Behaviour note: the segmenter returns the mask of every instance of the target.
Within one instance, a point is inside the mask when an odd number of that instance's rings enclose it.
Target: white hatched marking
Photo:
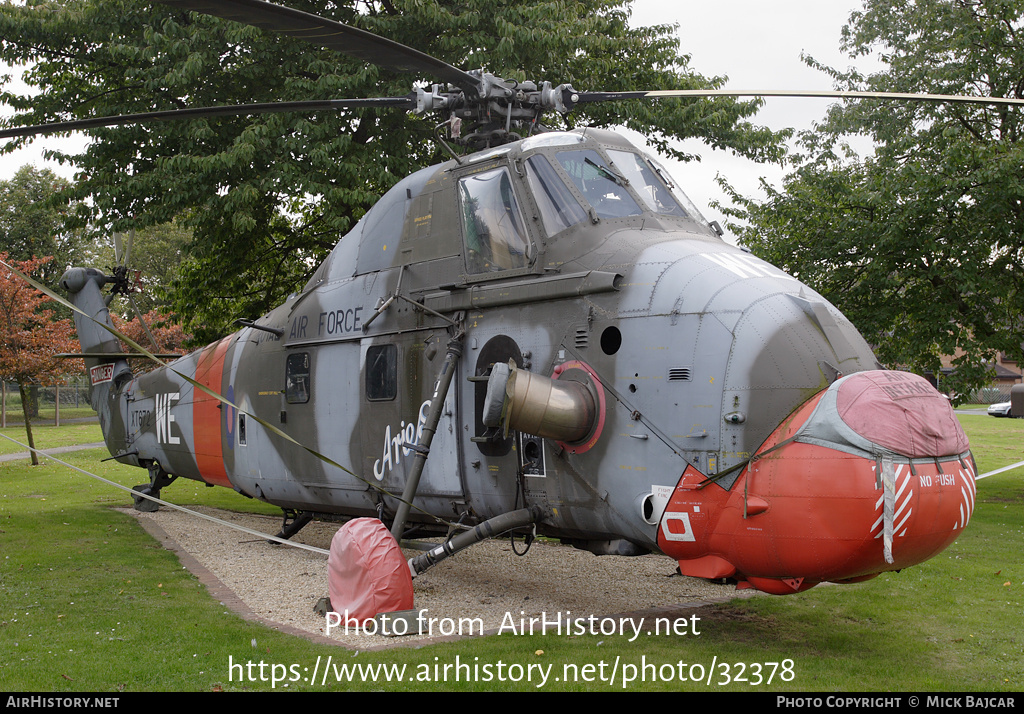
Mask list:
[[[896,493],[897,508],[894,514],[894,520],[900,516],[905,509],[911,504],[913,497],[912,481],[909,466],[906,466],[906,473],[904,473],[904,465],[899,465],[895,471]],[[869,530],[869,534],[874,534],[875,539],[881,538],[883,534],[884,509],[883,511],[884,492],[875,503],[875,512],[882,511]],[[900,530],[912,514],[912,507],[899,523],[894,530],[896,537],[906,536],[906,530]],[[903,482],[899,483],[902,476]]]
[[[961,516],[960,523],[960,528],[964,528],[969,521],[972,513],[972,508],[970,500],[965,490],[961,487],[961,493],[963,497],[963,502],[960,507]],[[966,507],[966,518],[965,515],[965,505]]]
[[[959,472],[961,482],[961,490],[962,502],[960,506],[960,518],[958,522],[954,523],[953,530],[965,528],[967,526],[972,516],[975,503],[976,493],[976,479],[970,461]]]
[[[895,530],[900,530],[909,518],[912,513],[912,508],[906,515],[900,523],[896,526]],[[903,535],[907,532],[904,531],[898,535]]]

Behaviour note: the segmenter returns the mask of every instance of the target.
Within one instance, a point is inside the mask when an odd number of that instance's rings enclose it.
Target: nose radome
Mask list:
[[[947,399],[922,377],[905,372],[876,370],[854,374],[838,382],[826,391],[814,413],[801,431],[800,438],[806,441],[815,440],[841,450],[851,450],[867,457],[915,459],[924,459],[957,456],[969,451],[969,443]]]
[[[694,499],[694,476],[684,474],[666,511],[658,541],[664,551],[678,560],[683,574],[731,576],[760,589],[777,593],[795,592],[821,581],[853,582],[920,563],[946,548],[964,530],[973,509],[975,469],[967,440],[947,400],[921,377],[903,372],[869,371],[844,377],[803,405],[767,439],[728,492],[711,490],[698,505]],[[708,499],[720,500],[712,510]]]
[[[730,468],[755,451],[786,417],[807,400],[836,381],[839,377],[875,369],[877,364],[870,348],[849,322],[834,308],[821,300],[780,292],[762,296],[745,305],[737,298],[740,309],[731,326],[733,341],[725,371],[722,398],[723,441],[736,456],[722,464],[720,468]],[[737,413],[744,415],[742,423],[734,418]]]

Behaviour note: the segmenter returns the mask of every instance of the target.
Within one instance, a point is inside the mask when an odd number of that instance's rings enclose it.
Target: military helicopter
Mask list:
[[[78,311],[76,323],[105,439],[114,460],[149,470],[135,502],[140,509],[180,476],[227,488],[284,508],[286,538],[318,514],[388,523],[395,543],[423,536],[449,537],[406,564],[410,577],[485,537],[525,529],[600,555],[665,554],[685,576],[720,579],[774,594],[798,593],[822,582],[857,582],[922,562],[948,547],[968,525],[974,504],[976,470],[968,443],[946,399],[920,376],[883,369],[855,327],[820,295],[786,273],[723,241],[720,228],[704,219],[659,162],[611,130],[541,131],[540,117],[588,102],[661,96],[704,96],[729,92],[584,92],[547,82],[512,82],[482,71],[467,72],[362,30],[260,0],[165,0],[167,4],[282,32],[395,70],[431,74],[442,83],[398,97],[291,103],[291,110],[374,105],[440,115],[464,129],[459,143],[477,150],[419,171],[397,183],[337,245],[306,285],[283,304],[226,338],[145,374],[135,374],[111,330],[106,290],[126,292],[124,273],[72,268],[60,281]],[[100,118],[1,132],[0,137],[181,117],[283,110],[279,105],[247,105]]]

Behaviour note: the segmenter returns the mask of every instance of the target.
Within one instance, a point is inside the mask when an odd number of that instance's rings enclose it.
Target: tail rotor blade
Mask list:
[[[115,254],[115,261],[118,266],[122,265],[122,257],[124,254],[124,249],[123,245],[122,234],[118,232],[114,232],[112,235]]]
[[[159,343],[150,329],[141,311],[133,297],[129,293],[128,299],[145,332],[151,343],[158,352],[163,350]]]
[[[133,228],[129,230],[127,241],[125,245],[124,258],[124,265],[126,266],[130,265],[131,251],[135,236],[135,229]]]

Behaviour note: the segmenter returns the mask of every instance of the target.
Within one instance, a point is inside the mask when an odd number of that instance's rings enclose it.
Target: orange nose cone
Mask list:
[[[769,437],[729,491],[705,482],[692,467],[682,476],[663,517],[658,541],[665,553],[679,560],[682,573],[707,577],[732,576],[749,586],[775,593],[797,592],[822,581],[860,581],[884,571],[901,569],[931,558],[954,541],[970,520],[975,498],[975,470],[966,439],[946,399],[921,378],[902,372],[863,372],[844,378],[805,404]]]

